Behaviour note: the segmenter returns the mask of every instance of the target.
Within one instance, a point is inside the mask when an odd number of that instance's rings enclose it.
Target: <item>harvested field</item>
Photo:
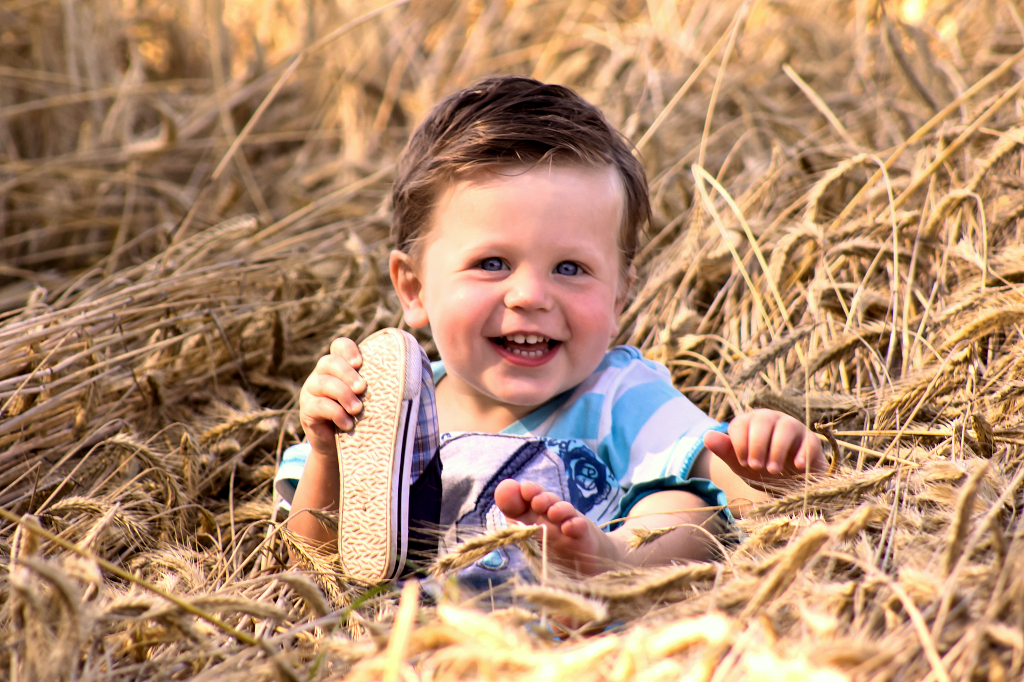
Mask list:
[[[0,678],[14,680],[645,680],[1012,680],[1024,675],[1024,238],[1024,17],[1014,0],[777,0],[433,2],[174,2],[154,0],[1,0],[0,22]],[[641,282],[621,321],[621,337],[670,367],[678,387],[716,419],[764,405],[816,424],[833,461],[831,474],[780,494],[741,523],[747,538],[717,563],[608,574],[580,585],[545,572],[539,585],[518,587],[515,608],[492,609],[488,598],[465,599],[453,583],[440,604],[417,603],[416,590],[362,589],[339,579],[334,557],[309,554],[272,519],[271,481],[280,451],[301,438],[296,409],[299,385],[335,336],[362,337],[401,321],[386,271],[392,166],[412,127],[439,97],[491,73],[518,73],[569,85],[600,106],[637,146],[650,178],[656,217],[637,262]],[[540,624],[558,613],[590,623],[558,642]],[[540,548],[529,532],[481,539]],[[473,558],[469,548],[437,568],[442,574]],[[303,553],[303,567],[286,567],[288,548]]]

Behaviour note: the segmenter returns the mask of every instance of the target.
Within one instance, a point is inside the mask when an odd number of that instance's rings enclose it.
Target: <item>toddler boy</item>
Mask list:
[[[277,487],[288,491],[288,470],[302,471],[291,502],[290,529],[324,545],[338,541],[343,567],[352,577],[369,582],[398,576],[407,555],[409,519],[438,523],[457,537],[471,527],[495,528],[511,522],[546,524],[551,559],[583,576],[622,566],[711,559],[716,544],[707,529],[728,516],[725,499],[757,501],[767,497],[746,482],[768,482],[826,468],[818,439],[796,419],[764,409],[741,415],[725,430],[672,387],[667,369],[625,346],[607,350],[634,279],[632,262],[650,207],[644,171],[627,144],[595,108],[570,90],[524,78],[499,76],[457,93],[438,104],[415,131],[399,163],[393,194],[396,249],[390,254],[390,274],[409,327],[429,326],[442,361],[430,366],[411,336],[393,329],[371,336],[360,349],[349,339],[337,339],[301,388],[300,418],[309,442],[288,450]],[[467,577],[481,585],[495,584],[522,569],[521,557],[503,550],[484,557]],[[678,527],[635,551],[629,549],[633,529]],[[304,509],[340,510],[341,524],[337,538]]]

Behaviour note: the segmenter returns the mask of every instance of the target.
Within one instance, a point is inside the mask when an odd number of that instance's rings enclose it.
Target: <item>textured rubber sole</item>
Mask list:
[[[363,364],[359,371],[368,386],[362,398],[363,408],[352,431],[336,433],[341,488],[338,544],[342,570],[348,577],[364,583],[376,583],[393,579],[404,570],[408,549],[409,483],[418,412],[421,363],[420,348],[414,337],[398,329],[384,329],[368,337],[360,346]]]

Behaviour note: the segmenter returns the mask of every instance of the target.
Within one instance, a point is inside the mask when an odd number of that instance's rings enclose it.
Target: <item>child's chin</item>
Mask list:
[[[502,382],[504,383],[491,393],[500,401],[509,405],[524,408],[536,408],[546,403],[561,392],[558,388],[548,384],[542,386],[534,385],[516,385],[516,382]]]

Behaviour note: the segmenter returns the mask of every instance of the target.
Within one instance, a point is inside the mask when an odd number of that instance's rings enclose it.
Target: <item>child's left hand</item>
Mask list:
[[[820,442],[816,435],[796,419],[780,412],[764,409],[758,409],[738,416],[730,423],[728,433],[708,432],[704,437],[705,446],[731,468],[738,475],[748,480],[769,482],[792,478],[807,473],[820,473],[828,470],[828,464],[824,456]]]

